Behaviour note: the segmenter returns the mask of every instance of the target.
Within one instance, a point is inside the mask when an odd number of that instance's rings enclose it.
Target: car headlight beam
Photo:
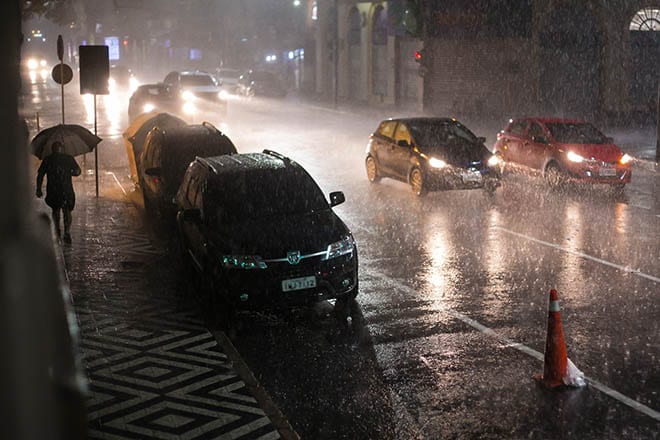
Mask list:
[[[222,257],[222,267],[229,269],[248,270],[261,269],[266,269],[267,266],[260,256],[254,255],[226,255]]]
[[[585,161],[584,157],[583,157],[580,155],[571,151],[570,150],[567,154],[567,157],[569,161],[577,163],[581,163]]]
[[[155,106],[151,103],[146,103],[143,107],[143,111],[144,113],[148,113],[154,110],[155,108]]]
[[[619,159],[619,163],[623,165],[627,164],[633,159],[632,156],[631,156],[626,153],[624,153],[622,157]]]
[[[496,166],[501,163],[501,158],[497,155],[492,155],[488,160],[487,162],[488,166],[492,167]]]
[[[324,256],[322,258],[323,261],[325,261],[339,257],[345,255],[353,253],[355,247],[353,238],[350,236],[346,236],[340,240],[329,245]]]
[[[430,157],[432,158],[429,158],[429,165],[434,168],[441,169],[446,167],[447,163],[443,160],[434,157]]]

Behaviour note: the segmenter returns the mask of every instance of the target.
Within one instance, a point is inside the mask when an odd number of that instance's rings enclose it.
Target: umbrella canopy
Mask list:
[[[137,168],[137,161],[144,147],[147,135],[152,128],[156,127],[167,128],[182,127],[188,125],[185,121],[168,113],[149,112],[139,115],[129,126],[123,135],[133,182],[138,183]]]
[[[40,159],[42,159],[52,153],[52,144],[57,141],[63,144],[63,152],[72,156],[83,154],[90,152],[99,144],[102,139],[95,135],[87,129],[79,125],[71,124],[61,124],[47,128],[39,132],[33,139],[31,143],[31,153]]]

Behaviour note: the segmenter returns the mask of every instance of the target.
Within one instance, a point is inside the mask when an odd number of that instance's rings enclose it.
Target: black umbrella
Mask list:
[[[60,124],[55,126],[47,128],[39,132],[34,138],[31,143],[31,153],[40,159],[42,159],[52,153],[52,144],[57,141],[61,142],[63,145],[62,153],[74,156],[90,152],[103,140],[82,126],[73,124]]]

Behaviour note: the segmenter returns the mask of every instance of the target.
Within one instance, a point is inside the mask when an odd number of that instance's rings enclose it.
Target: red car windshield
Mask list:
[[[547,123],[546,125],[553,137],[557,142],[569,144],[604,144],[608,143],[608,139],[595,127],[588,123]]]

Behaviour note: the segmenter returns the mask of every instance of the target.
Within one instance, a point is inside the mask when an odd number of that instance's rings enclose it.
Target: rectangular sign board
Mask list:
[[[91,45],[89,46],[79,46],[80,89],[80,94],[100,94],[102,95],[109,94],[109,47],[104,45]]]

